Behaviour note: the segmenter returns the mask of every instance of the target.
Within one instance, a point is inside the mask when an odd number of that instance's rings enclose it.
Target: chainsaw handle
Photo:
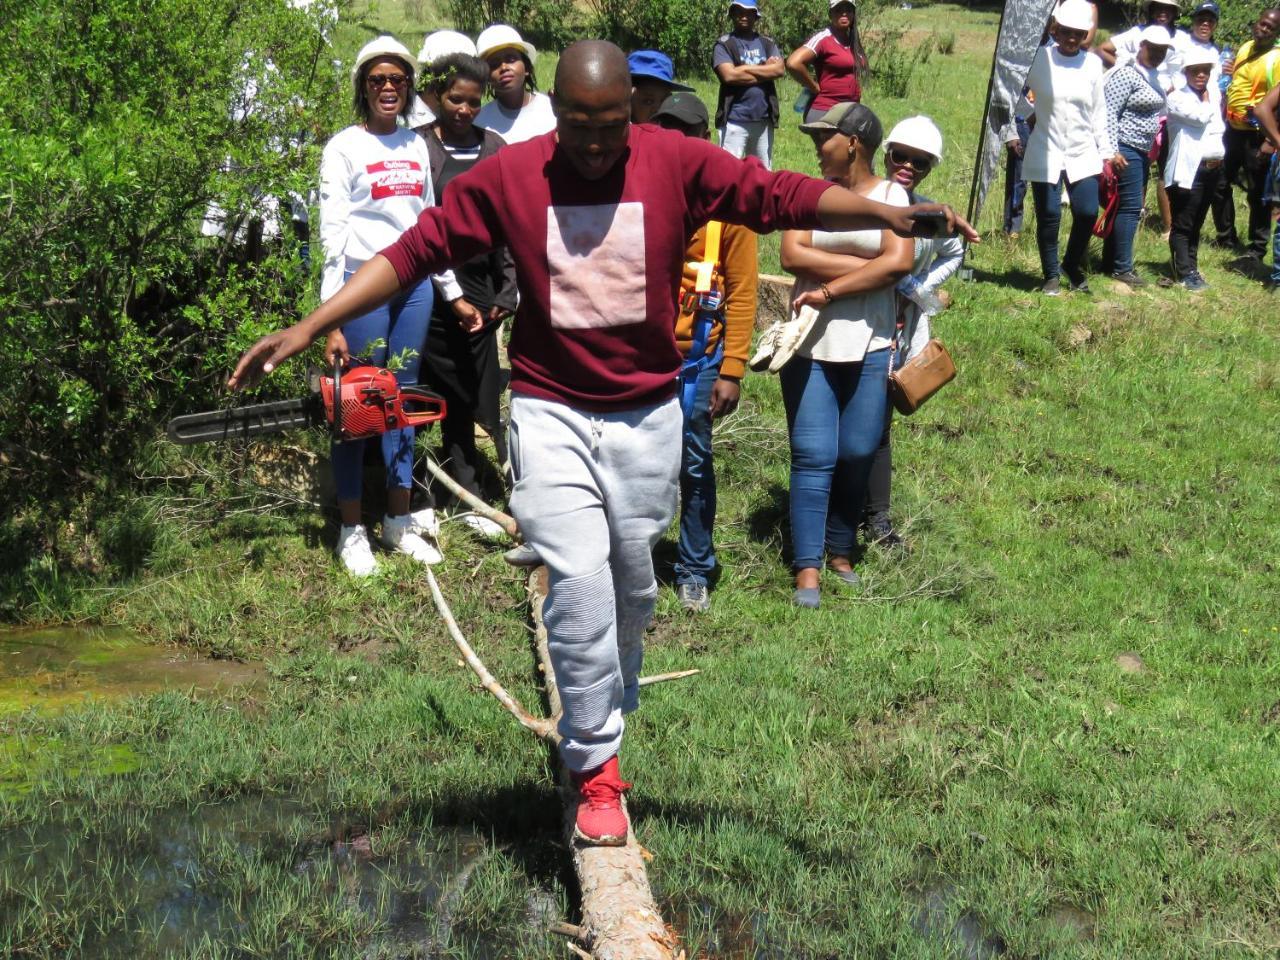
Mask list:
[[[400,387],[401,401],[401,409],[406,425],[416,427],[424,426],[443,420],[447,413],[447,404],[442,396],[417,386],[408,385]],[[425,405],[426,409],[409,409],[410,402],[416,405]]]
[[[333,376],[334,392],[332,434],[334,438],[342,438],[342,410],[341,381],[342,363],[341,358],[335,355],[333,363]]]

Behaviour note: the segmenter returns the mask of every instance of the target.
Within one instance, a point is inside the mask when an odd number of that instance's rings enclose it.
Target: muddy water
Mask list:
[[[165,689],[190,689],[199,692],[222,692],[260,682],[264,676],[261,666],[200,658],[192,653],[143,642],[126,631],[118,628],[61,627],[44,629],[0,631],[0,716],[30,708],[47,711],[78,705],[97,697],[110,698],[149,693]]]
[[[328,813],[298,797],[249,796],[186,808],[129,812],[89,830],[48,824],[0,832],[0,892],[0,927],[10,931],[43,930],[45,904],[61,905],[85,921],[82,957],[169,957],[199,952],[253,953],[271,940],[253,927],[254,916],[271,915],[280,902],[303,902],[306,913],[354,915],[364,957],[454,956],[456,950],[475,960],[506,955],[467,924],[462,905],[470,883],[495,852],[486,838],[466,829],[417,829],[411,821],[369,825]],[[513,922],[539,931],[561,917],[556,896],[531,887],[525,916]],[[41,878],[38,894],[31,878]]]

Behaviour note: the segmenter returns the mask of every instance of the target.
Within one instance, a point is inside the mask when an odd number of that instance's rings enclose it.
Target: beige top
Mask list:
[[[889,348],[894,334],[896,323],[896,296],[894,284],[879,289],[834,299],[822,307],[811,331],[796,351],[798,355],[826,362],[852,363],[862,361],[866,353]],[[812,246],[826,251],[868,258],[877,256],[881,252],[882,230],[832,231],[813,230]],[[908,206],[911,200],[905,190],[896,183],[886,181],[868,194],[869,198],[897,206]],[[791,296],[819,286],[816,281],[797,279]]]

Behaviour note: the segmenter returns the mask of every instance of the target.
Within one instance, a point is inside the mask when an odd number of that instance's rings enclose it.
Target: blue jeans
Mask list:
[[[716,487],[712,449],[712,420],[710,412],[710,400],[713,387],[719,376],[720,364],[714,363],[702,370],[698,377],[692,412],[683,419],[683,447],[680,478],[681,507],[677,562],[674,567],[676,584],[695,583],[706,585],[716,563],[712,534],[716,510]]]
[[[1063,265],[1070,275],[1083,273],[1090,239],[1099,209],[1099,177],[1085,177],[1074,183],[1066,183],[1072,216],[1072,222]],[[1043,277],[1047,280],[1060,276],[1058,249],[1061,215],[1061,186],[1066,177],[1064,173],[1056,183],[1031,183],[1037,218],[1037,238]]]
[[[386,363],[388,356],[397,356],[407,349],[413,353],[394,373],[399,384],[417,384],[420,360],[431,316],[433,288],[429,277],[399,294],[388,303],[346,324],[342,329],[352,357],[358,356],[380,366]],[[387,488],[411,488],[415,432],[413,428],[386,431],[381,438],[383,461],[386,468]],[[331,444],[331,459],[338,501],[360,500],[365,440]],[[382,346],[370,347],[375,341],[382,341]]]
[[[823,544],[830,555],[850,556],[866,497],[868,476],[874,455],[884,432],[889,349],[868,353],[860,363],[829,363],[796,356],[781,370],[780,377],[791,447],[790,510],[794,570],[822,567]]]
[[[1144,202],[1150,165],[1150,161],[1146,153],[1126,144],[1120,144],[1119,151],[1127,161],[1127,167],[1117,172],[1118,207],[1112,232],[1104,244],[1104,262],[1112,274],[1122,274],[1132,272],[1134,268],[1134,242]]]

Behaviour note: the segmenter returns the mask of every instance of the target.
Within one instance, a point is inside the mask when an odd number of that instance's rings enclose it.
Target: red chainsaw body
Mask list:
[[[392,371],[371,365],[357,365],[341,373],[339,389],[335,390],[335,378],[331,376],[320,376],[320,391],[326,419],[333,429],[336,439],[343,441],[371,438],[390,430],[421,426],[443,419],[447,411],[443,398],[417,387],[399,385]],[[335,406],[335,394],[339,399]]]

